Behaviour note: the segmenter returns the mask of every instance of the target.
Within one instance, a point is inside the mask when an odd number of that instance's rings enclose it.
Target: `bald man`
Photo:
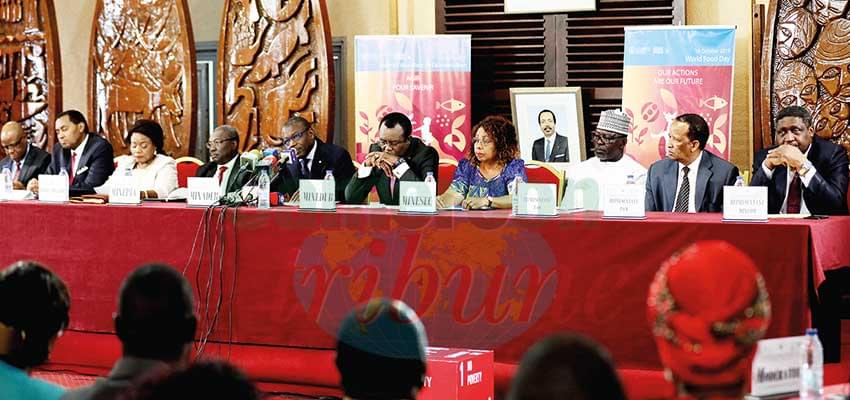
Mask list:
[[[29,143],[27,136],[22,127],[18,122],[10,121],[5,124],[0,131],[0,143],[4,152],[7,156],[0,161],[0,171],[8,167],[12,174],[13,180],[13,188],[20,190],[25,189],[28,182],[40,174],[46,173],[51,161],[51,157],[48,153]]]

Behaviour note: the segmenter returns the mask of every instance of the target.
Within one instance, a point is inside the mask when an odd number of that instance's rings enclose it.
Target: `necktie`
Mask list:
[[[19,181],[20,180],[21,172],[21,166],[20,161],[15,161],[15,165],[16,171],[14,175],[13,182],[15,181]]]
[[[309,179],[310,177],[309,163],[309,159],[302,159],[300,160],[301,168],[301,177],[304,179]]]
[[[686,165],[683,170],[683,177],[682,181],[676,201],[675,212],[688,212],[689,192],[689,169]]]
[[[223,182],[224,176],[227,170],[227,166],[225,165],[219,167],[219,176],[218,178],[219,182],[219,186]]]
[[[76,159],[77,155],[75,151],[71,151],[71,159],[69,175],[69,183],[73,183],[75,175],[76,167]]]
[[[801,207],[801,181],[798,174],[795,173],[788,190],[788,195],[786,209],[786,214],[796,214],[800,213]]]
[[[551,151],[551,142],[550,140],[546,140],[545,157],[545,161],[550,161]]]
[[[397,180],[397,179],[393,173],[390,177],[389,187],[390,189],[391,197],[394,197],[394,194],[395,184]]]

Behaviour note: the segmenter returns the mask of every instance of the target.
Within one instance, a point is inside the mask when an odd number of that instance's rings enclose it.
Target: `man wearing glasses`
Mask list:
[[[233,192],[239,191],[245,183],[251,179],[252,175],[251,171],[243,170],[238,167],[238,160],[239,156],[238,147],[239,135],[235,128],[229,125],[222,125],[215,128],[208,141],[207,146],[209,153],[210,161],[198,169],[196,173],[196,177],[211,177],[216,178],[219,183],[222,195]]]
[[[351,157],[346,149],[331,143],[326,143],[316,137],[312,124],[301,116],[293,116],[283,125],[281,138],[271,138],[271,143],[282,143],[283,149],[294,149],[298,160],[282,164],[278,174],[271,183],[271,191],[285,194],[290,199],[299,190],[299,179],[323,179],[327,171],[332,170],[336,187],[336,200],[341,202],[345,201],[345,188],[355,171]]]
[[[51,157],[48,153],[29,143],[23,128],[18,122],[11,121],[4,124],[0,133],[0,143],[7,156],[0,161],[0,172],[5,168],[9,168],[13,178],[13,189],[19,190],[23,190],[31,179],[39,177],[37,175],[46,173],[51,161]]]
[[[393,112],[383,117],[379,125],[379,143],[372,144],[362,166],[355,177],[351,180],[346,189],[346,200],[351,203],[360,203],[364,201],[373,187],[377,187],[377,192],[381,203],[389,205],[399,205],[399,189],[400,181],[424,181],[428,172],[433,173],[436,182],[439,157],[435,149],[426,145],[419,139],[411,136],[412,126],[411,121],[404,114]]]
[[[568,184],[573,187],[587,185],[586,181],[590,181],[599,189],[597,201],[602,198],[602,191],[606,185],[622,185],[628,183],[629,176],[633,177],[631,183],[645,185],[646,168],[629,156],[624,153],[630,126],[631,118],[620,110],[605,110],[601,114],[596,128],[593,132],[592,140],[594,156],[569,168],[567,175],[569,179]],[[590,204],[599,203],[585,201],[584,204]]]

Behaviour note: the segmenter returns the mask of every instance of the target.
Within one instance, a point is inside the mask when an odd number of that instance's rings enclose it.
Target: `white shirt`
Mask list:
[[[704,151],[701,150],[695,160],[686,166],[689,168],[688,174],[689,186],[688,209],[688,213],[696,213],[697,211],[695,204],[695,191],[699,165]],[[673,209],[675,210],[676,206],[675,201],[678,196],[684,177],[684,169],[685,165],[680,162],[678,165],[678,171],[677,184],[674,199],[674,204]]]
[[[71,151],[72,155],[72,159],[74,159],[74,166],[73,164],[74,169],[73,176],[76,176],[78,171],[80,170],[79,162],[86,146],[89,134],[84,134],[84,138],[82,142],[75,148]],[[70,169],[70,165],[67,167]]]
[[[810,214],[802,192],[803,187],[809,187],[808,186],[817,171],[813,165],[805,174],[800,176],[801,183],[803,186],[801,189],[801,195],[800,214]],[[787,202],[791,181],[793,180],[794,174],[791,169],[786,167],[787,173],[785,191],[785,196],[780,210],[780,214],[786,214],[787,206]],[[774,171],[767,168],[764,162],[762,164],[762,169],[768,180],[772,179],[773,173]],[[811,143],[807,150],[803,153],[806,159],[811,148]]]
[[[216,167],[216,171],[213,177],[218,180],[220,176],[222,176],[220,186],[220,193],[223,197],[227,192],[227,188],[229,175],[234,167],[236,163],[239,158],[239,154],[237,154],[227,163],[223,165],[218,165]],[[222,172],[221,168],[223,166],[227,167]]]
[[[131,169],[134,182],[139,191],[143,191],[152,190],[156,191],[158,198],[165,198],[170,193],[177,188],[178,184],[176,163],[174,159],[168,156],[157,154],[150,164],[140,168],[136,167],[135,159],[131,156],[125,155],[117,158],[117,165],[115,171],[102,186],[95,188],[95,191],[100,194],[108,194],[111,183],[114,181],[114,177],[123,174],[126,169]]]
[[[628,155],[623,154],[622,158],[617,161],[602,161],[596,157],[590,158],[580,163],[570,166],[567,172],[567,176],[569,185],[573,185],[583,180],[590,179],[597,183],[598,190],[598,200],[604,199],[604,188],[609,185],[626,185],[629,175],[633,176],[636,184],[643,186],[645,183],[647,169]],[[597,201],[598,209],[601,209],[601,202]]]
[[[305,158],[306,159],[308,160],[307,166],[312,175],[312,172],[314,163],[314,159],[317,146],[317,144],[314,140],[314,143],[310,151]]]

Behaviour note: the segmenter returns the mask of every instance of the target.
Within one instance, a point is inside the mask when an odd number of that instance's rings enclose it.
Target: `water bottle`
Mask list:
[[[13,176],[10,169],[5,166],[0,174],[0,180],[2,184],[2,189],[4,194],[10,194],[13,189]]]
[[[626,182],[627,185],[632,185],[636,184],[636,180],[634,175],[633,174],[629,174],[627,177]]]
[[[327,169],[325,175],[324,180],[333,182],[335,181],[332,169]],[[336,183],[332,183],[331,185],[334,189],[332,192],[333,192],[335,196],[335,184]]]
[[[435,180],[433,172],[427,172],[425,177],[424,182],[429,184],[429,186],[433,195],[436,196],[436,180]]]
[[[262,168],[258,180],[258,200],[257,207],[260,209],[270,209],[270,178],[266,169]]]
[[[60,176],[64,178],[64,181],[69,181],[69,177],[68,173],[64,167],[62,168],[60,168],[59,175]]]
[[[743,176],[739,176],[741,175],[737,176],[736,180],[734,184],[735,187],[741,187],[745,186]]]
[[[508,190],[511,195],[512,199],[512,214],[517,215],[519,207],[519,201],[518,190],[519,184],[523,182],[522,176],[517,175],[511,182],[508,186]]]
[[[812,399],[821,399],[823,395],[823,349],[821,343],[818,338],[817,329],[807,329],[805,338],[802,345],[802,361],[800,371],[800,379],[799,397],[801,400]]]

